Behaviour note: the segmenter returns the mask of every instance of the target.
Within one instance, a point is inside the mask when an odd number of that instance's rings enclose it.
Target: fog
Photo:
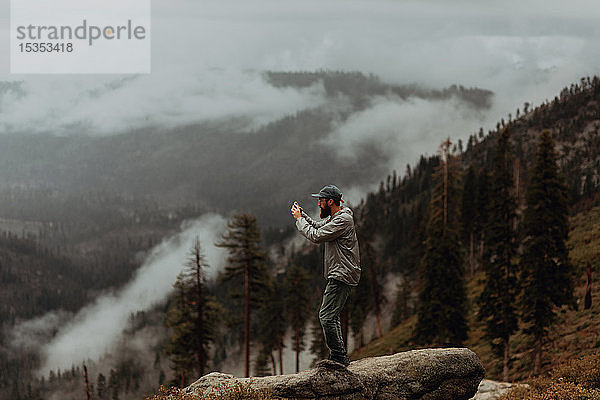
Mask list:
[[[494,107],[484,116],[461,117],[463,123],[450,133],[463,137],[484,123],[488,129],[500,118],[526,101],[537,103],[555,95],[564,85],[596,72],[600,63],[599,28],[600,5],[593,1],[553,2],[531,1],[526,3],[514,1],[493,2],[331,1],[183,1],[154,0],[152,4],[152,74],[122,79],[118,76],[11,75],[5,72],[0,75],[0,80],[23,80],[27,95],[20,99],[10,94],[0,95],[0,131],[45,131],[62,134],[74,131],[101,134],[116,133],[140,126],[156,124],[169,126],[229,116],[249,116],[254,124],[259,124],[323,101],[319,88],[304,90],[273,89],[260,78],[263,70],[306,70],[329,69],[375,73],[388,82],[421,84],[437,88],[455,83],[489,89],[496,93]],[[446,133],[429,132],[432,150]],[[415,138],[397,131],[397,141],[407,143]],[[436,118],[435,106],[423,104],[424,112]],[[0,19],[0,30],[6,31],[7,19]],[[2,54],[9,52],[5,41],[0,47]],[[1,7],[8,11],[8,0],[1,0]],[[404,111],[404,121],[408,120],[409,111]],[[406,108],[414,109],[414,102]]]
[[[462,133],[472,133],[473,128],[478,121],[483,125],[485,121],[485,111],[471,108],[454,99],[447,101],[429,101],[421,99],[411,99],[407,101],[397,98],[375,98],[372,106],[366,110],[352,115],[348,120],[338,125],[329,137],[323,140],[344,157],[356,157],[361,147],[368,143],[391,161],[390,168],[402,173],[407,162],[413,162],[420,154],[433,153],[437,150],[435,146],[444,135],[455,138]]]
[[[13,331],[12,347],[39,347],[40,343],[44,343],[41,348],[43,365],[39,372],[46,375],[51,370],[70,368],[88,359],[97,360],[102,356],[111,352],[119,340],[131,314],[149,309],[166,300],[178,275],[186,261],[196,234],[199,238],[210,269],[206,271],[209,277],[215,278],[217,271],[223,267],[225,257],[224,250],[213,245],[225,227],[226,222],[223,217],[212,214],[201,217],[199,220],[183,224],[181,233],[166,239],[153,249],[132,280],[120,290],[102,295],[73,316],[60,312],[52,312],[44,316],[17,325]]]
[[[0,132],[54,133],[59,135],[78,134],[105,135],[121,133],[137,128],[150,126],[168,129],[205,120],[219,120],[232,117],[249,119],[247,127],[251,129],[295,111],[322,102],[322,88],[318,86],[301,90],[277,89],[266,84],[258,73],[222,69],[199,72],[188,71],[175,75],[160,73],[102,80],[85,77],[52,79],[37,76],[26,79],[21,86],[25,96],[10,90],[0,97]]]

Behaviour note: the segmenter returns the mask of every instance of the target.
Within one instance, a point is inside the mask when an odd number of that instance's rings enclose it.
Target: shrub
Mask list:
[[[500,397],[500,400],[520,400],[524,399],[533,400],[600,400],[600,359],[598,354],[592,355],[572,360],[558,367],[552,372],[550,376],[534,378],[528,381],[530,387],[519,387]]]
[[[561,378],[557,380],[553,380],[548,378],[538,378],[530,382],[530,388],[519,387],[500,397],[501,400],[520,400],[524,399],[533,400],[600,400],[600,392],[596,390],[586,388],[581,385],[566,381]]]
[[[272,399],[271,392],[266,389],[257,389],[252,387],[252,380],[245,382],[241,382],[237,380],[233,380],[229,382],[222,382],[214,386],[212,391],[209,395],[204,395],[196,393],[188,393],[183,389],[172,387],[167,389],[163,386],[160,387],[159,392],[151,397],[146,397],[146,400],[268,400]]]
[[[555,369],[552,375],[558,378],[563,378],[568,381],[576,384],[580,384],[585,387],[591,389],[600,389],[600,355],[597,354],[592,356],[587,356],[573,360],[562,365]]]

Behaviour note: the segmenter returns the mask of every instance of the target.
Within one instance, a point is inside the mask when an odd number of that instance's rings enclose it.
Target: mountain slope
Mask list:
[[[600,78],[594,77],[564,90],[560,96],[509,122],[515,160],[513,171],[518,190],[519,203],[523,206],[530,159],[534,160],[535,150],[541,130],[548,129],[556,139],[560,166],[570,190],[570,234],[569,239],[570,259],[576,270],[576,295],[579,305],[579,310],[561,309],[559,320],[544,346],[545,370],[549,370],[559,362],[584,354],[590,354],[600,346],[600,306],[594,302],[591,309],[583,311],[583,299],[585,292],[585,267],[589,263],[594,269],[600,259],[600,235],[597,227],[600,222],[600,209],[597,189],[600,175]],[[370,208],[373,201],[382,211],[372,217],[378,219],[376,225],[380,227],[378,234],[386,240],[411,237],[412,232],[412,240],[397,240],[398,246],[394,248],[384,248],[380,253],[382,269],[400,272],[409,282],[408,287],[414,292],[418,291],[419,237],[415,232],[420,232],[420,210],[427,205],[430,182],[426,179],[431,173],[430,163],[423,161],[400,181],[389,177],[387,185],[382,183],[381,190],[368,197],[364,209]],[[499,378],[501,371],[501,361],[493,356],[490,348],[483,336],[483,326],[477,319],[477,299],[482,288],[483,277],[480,273],[468,280],[470,304],[470,336],[466,344],[477,352],[484,362],[489,377]],[[384,337],[374,341],[356,352],[355,357],[384,354],[410,348],[416,316],[408,315]],[[459,155],[465,169],[472,164],[477,171],[490,166],[496,146],[497,131],[481,137],[471,136],[466,151]],[[530,373],[533,360],[528,339],[520,332],[511,339],[513,358],[510,377],[524,380]],[[593,299],[600,295],[600,290],[593,284]],[[408,225],[402,225],[397,221],[409,221]],[[507,123],[500,122],[498,129]],[[436,157],[429,159],[434,162]]]
[[[600,347],[600,285],[592,284],[592,307],[586,311],[583,307],[583,301],[585,294],[586,281],[584,269],[588,262],[592,265],[598,265],[600,254],[600,207],[595,207],[589,210],[579,213],[570,219],[571,228],[569,237],[570,259],[573,264],[578,266],[577,270],[575,294],[579,309],[573,310],[566,308],[561,310],[559,318],[544,346],[544,358],[543,371],[550,371],[563,362],[580,356],[595,354]],[[482,289],[483,275],[479,273],[469,281],[468,288],[470,307],[470,325],[469,338],[464,344],[478,354],[485,366],[487,379],[500,379],[502,374],[502,360],[494,356],[490,346],[483,337],[483,323],[476,320],[477,308],[476,301]],[[411,338],[417,318],[411,317],[391,330],[381,338],[373,341],[352,353],[352,359],[390,354],[400,351],[414,349]],[[533,350],[525,335],[520,331],[511,338],[512,348],[512,356],[511,379],[522,380],[529,377],[533,363]]]
[[[403,99],[412,98],[435,100],[455,99],[466,107],[485,109],[490,107],[492,93],[481,89],[468,89],[454,86],[443,90],[429,90],[413,85],[391,85],[380,82],[376,77],[355,73],[332,72],[300,73],[265,73],[265,80],[275,87],[299,87],[316,84],[324,85],[328,106],[317,109],[305,109],[256,129],[249,129],[245,120],[239,118],[195,124],[172,129],[142,128],[108,137],[31,135],[25,133],[0,135],[0,187],[43,188],[53,191],[57,195],[92,192],[138,198],[150,198],[162,205],[176,207],[196,205],[228,214],[233,209],[253,211],[265,227],[289,222],[284,212],[274,216],[273,208],[284,209],[300,193],[310,193],[325,182],[335,181],[342,186],[358,186],[371,183],[387,172],[388,157],[372,146],[365,146],[361,154],[351,159],[339,157],[331,146],[323,143],[336,126],[354,114],[370,106],[374,96],[392,95]]]

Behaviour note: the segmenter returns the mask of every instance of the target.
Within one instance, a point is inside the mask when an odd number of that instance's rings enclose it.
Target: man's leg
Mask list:
[[[319,317],[323,330],[326,343],[330,351],[330,359],[344,363],[347,359],[347,355],[342,336],[340,318],[340,314],[344,306],[351,288],[351,286],[339,281],[333,279],[329,279],[324,293],[321,308],[319,313]]]

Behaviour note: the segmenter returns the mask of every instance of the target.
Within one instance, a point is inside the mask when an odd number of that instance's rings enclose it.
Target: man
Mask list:
[[[314,243],[325,243],[324,275],[327,280],[319,315],[326,343],[330,351],[329,359],[340,363],[347,367],[350,363],[341,333],[340,315],[352,287],[358,286],[361,272],[359,254],[359,248],[354,225],[352,209],[342,206],[342,193],[335,185],[327,185],[317,194],[311,196],[317,197],[321,218],[329,218],[325,221],[315,222],[300,207],[295,201],[290,211],[296,222],[296,226],[302,235]]]

